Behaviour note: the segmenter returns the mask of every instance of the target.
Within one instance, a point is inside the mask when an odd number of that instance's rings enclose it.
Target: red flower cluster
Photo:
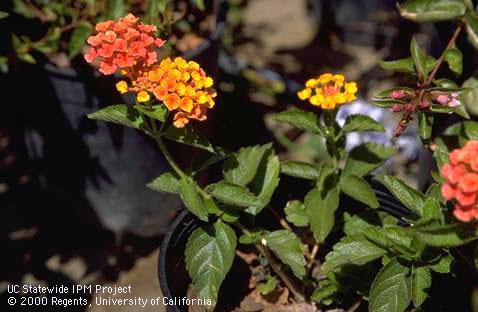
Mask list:
[[[124,69],[131,68],[136,64],[147,65],[151,65],[157,62],[157,54],[154,49],[163,45],[165,41],[153,36],[157,26],[138,23],[138,18],[131,13],[117,21],[108,20],[97,24],[95,28],[98,33],[89,37],[87,41],[91,46],[88,52],[85,56],[85,60],[90,63],[99,58],[101,60],[99,68],[100,72],[106,75],[110,75],[114,73],[117,68]]]
[[[463,148],[453,150],[449,155],[450,162],[442,167],[441,174],[446,180],[441,189],[442,195],[446,200],[450,200],[454,199],[456,202],[453,213],[455,217],[461,221],[468,222],[474,219],[478,219],[478,141],[469,141]]]

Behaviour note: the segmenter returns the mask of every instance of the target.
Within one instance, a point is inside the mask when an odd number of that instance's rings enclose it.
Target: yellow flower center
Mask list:
[[[356,82],[345,82],[345,78],[343,75],[326,73],[316,78],[307,80],[305,84],[305,88],[297,93],[300,100],[308,100],[312,105],[320,107],[324,109],[335,109],[337,105],[348,103],[356,99],[355,94],[358,90]]]

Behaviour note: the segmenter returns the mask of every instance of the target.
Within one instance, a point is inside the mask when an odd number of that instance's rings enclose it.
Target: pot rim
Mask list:
[[[166,263],[171,239],[177,228],[190,213],[187,209],[182,208],[182,210],[178,213],[173,222],[164,236],[160,246],[160,249],[158,265],[158,276],[159,282],[163,297],[173,298],[171,291],[169,288],[169,284],[167,280]],[[167,305],[166,310],[169,312],[182,312],[175,306],[171,306]]]

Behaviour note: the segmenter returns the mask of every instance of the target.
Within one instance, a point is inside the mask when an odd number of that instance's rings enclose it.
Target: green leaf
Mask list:
[[[294,177],[301,178],[305,179],[314,180],[318,179],[320,175],[320,168],[312,164],[307,163],[298,161],[286,160],[281,162],[281,173]]]
[[[158,2],[159,10],[159,12],[164,13],[166,9],[168,2],[172,1],[170,0],[150,0],[153,1]]]
[[[439,208],[443,215],[442,209],[441,211],[440,203],[443,204],[446,202],[441,193],[441,189],[440,184],[436,183],[433,183],[428,189],[426,193],[426,196],[431,198],[438,202],[439,204]],[[431,217],[432,219],[434,218],[439,220],[438,215],[436,208],[432,209],[428,209],[434,213],[431,213],[427,212],[425,206],[426,208],[427,203],[425,202],[423,210],[424,210],[424,216]],[[433,203],[433,207],[435,207],[436,203]]]
[[[416,238],[421,241],[430,246],[439,247],[454,247],[463,245],[475,240],[478,238],[474,225],[457,223],[458,224],[453,224],[441,226],[442,225],[419,226],[415,227],[413,232]]]
[[[431,137],[434,118],[431,114],[428,114],[423,112],[419,112],[419,132],[420,136],[423,140],[427,140]]]
[[[79,24],[73,31],[70,39],[68,48],[69,50],[69,58],[73,58],[74,57],[80,52],[82,48],[86,43],[87,38],[91,35],[93,28],[93,27],[89,22],[85,21]]]
[[[382,227],[383,226],[396,225],[397,221],[395,217],[392,216],[387,213],[375,210],[365,210],[358,213],[351,214],[347,212],[344,213],[344,221],[345,221],[343,229],[344,233],[349,236],[357,234],[360,234],[367,228],[374,225]]]
[[[415,307],[421,306],[423,302],[427,299],[429,290],[431,286],[432,282],[432,278],[431,276],[430,269],[426,266],[417,267],[413,266],[412,268],[411,281],[411,290],[412,300]]]
[[[424,203],[423,208],[422,206],[423,215],[422,219],[425,221],[433,220],[437,221],[441,224],[444,223],[444,215],[440,204],[438,200],[432,197],[428,197]],[[435,184],[437,190],[439,190],[439,185]],[[440,192],[438,195],[441,196]]]
[[[374,209],[379,207],[379,203],[373,190],[369,184],[363,178],[353,175],[348,175],[341,178],[339,183],[341,191],[356,200],[365,204]]]
[[[249,186],[250,190],[255,194],[259,200],[259,205],[254,205],[246,209],[247,212],[253,215],[257,215],[264,207],[268,205],[279,183],[280,166],[280,162],[278,157],[271,151],[267,157],[267,153],[263,158],[256,174],[254,178],[251,182]]]
[[[8,61],[8,57],[4,56],[0,56],[0,72],[4,74],[8,73],[9,69]]]
[[[414,73],[415,71],[413,60],[410,56],[407,58],[390,61],[380,61],[379,64],[383,69],[393,71],[409,73]]]
[[[143,19],[146,24],[151,24],[155,25],[159,23],[160,22],[159,18],[159,14],[165,11],[160,11],[162,7],[166,5],[161,3],[166,1],[162,0],[149,0],[147,8],[144,16]]]
[[[369,241],[363,235],[357,234],[359,235],[345,236],[339,242],[335,244],[332,251],[326,255],[325,261],[321,268],[325,273],[330,272],[344,265],[350,264],[359,265],[363,265],[381,257],[386,254],[386,250]]]
[[[287,230],[278,230],[268,234],[264,237],[267,242],[267,245],[281,261],[289,266],[296,277],[300,279],[304,277],[306,272],[305,267],[306,263],[305,259],[303,255],[303,246],[301,242],[297,236],[293,233]]]
[[[466,5],[467,9],[472,10],[474,9],[474,5],[472,0],[464,0],[464,4]]]
[[[335,220],[335,211],[337,210],[339,203],[339,189],[336,187],[325,194],[318,189],[314,189],[307,194],[304,203],[307,210],[312,231],[316,240],[320,243],[324,241],[334,226]]]
[[[460,95],[465,94],[471,91],[473,89],[471,88],[463,88],[465,87],[460,88],[442,87],[432,87],[427,89],[428,92],[429,90],[432,94],[437,93],[453,93],[451,92],[457,93]]]
[[[181,196],[181,198],[185,205],[187,209],[201,220],[204,221],[208,221],[208,215],[207,210],[201,197],[198,191],[198,187],[194,181],[188,178],[184,178],[179,181],[178,190]]]
[[[369,312],[400,312],[405,311],[409,304],[411,299],[410,282],[410,269],[402,265],[397,260],[392,259],[380,270],[373,282],[370,290],[369,301]]]
[[[267,233],[267,231],[260,229],[253,229],[240,236],[239,241],[242,244],[254,244],[259,243],[262,239]]]
[[[337,284],[326,279],[321,281],[320,282],[320,288],[315,289],[310,298],[312,301],[323,304],[327,305],[326,303],[339,289]]]
[[[138,112],[134,110],[129,106],[125,104],[119,104],[117,105],[113,105],[99,110],[93,113],[88,114],[87,116],[89,119],[105,121],[121,125],[138,129],[142,129],[144,124],[142,119]]]
[[[374,226],[370,226],[363,229],[362,233],[368,240],[386,250],[391,251],[396,254],[400,255],[409,259],[415,259],[417,253],[413,245],[413,236],[410,234],[403,228],[399,226],[392,226],[382,227]],[[420,247],[419,253],[422,249]]]
[[[260,205],[259,199],[247,188],[243,186],[231,183],[225,181],[221,181],[215,184],[212,184],[207,187],[207,191],[215,198],[224,203],[235,206],[240,207],[248,207],[253,206]]]
[[[127,12],[126,1],[122,0],[108,0],[107,4],[106,15],[105,19],[110,19],[114,20],[124,16]]]
[[[209,152],[205,152],[201,153],[192,160],[190,171],[194,175],[208,168],[213,165],[230,157],[230,153],[220,147],[215,147],[216,154],[210,154]]]
[[[430,56],[426,56],[425,62],[425,66],[426,74],[430,73],[434,68],[437,62],[437,61],[434,57]]]
[[[400,15],[404,18],[417,22],[434,22],[452,20],[464,15],[466,10],[465,4],[460,0],[409,0],[399,6]]]
[[[478,122],[474,121],[464,121],[462,125],[463,128],[462,129],[466,135],[469,140],[478,140]]]
[[[450,48],[446,50],[444,55],[444,59],[448,64],[451,71],[458,75],[461,75],[463,70],[463,56],[461,52],[458,48],[454,47],[455,48]]]
[[[173,126],[168,127],[168,129],[162,134],[165,138],[179,143],[188,145],[208,151],[215,154],[215,149],[203,135],[195,130],[192,126],[189,125],[183,128],[177,128]]]
[[[372,143],[366,143],[361,145],[360,145],[351,150],[347,158],[345,166],[342,173],[342,176],[349,175],[355,175],[361,177],[363,177],[382,165],[388,158],[392,156],[395,152],[394,148],[385,146],[380,144]]]
[[[210,195],[206,195],[202,197],[207,213],[210,214],[218,216],[223,221],[228,223],[232,223],[236,221],[239,217],[239,211],[238,211],[232,207],[225,205],[218,205]]]
[[[271,277],[264,283],[259,283],[256,285],[256,289],[263,295],[266,295],[272,291],[277,287],[278,283],[276,277]]]
[[[191,0],[192,4],[196,6],[196,7],[202,11],[206,10],[205,9],[205,7],[204,0]]]
[[[411,53],[420,81],[425,81],[427,77],[427,71],[426,56],[425,52],[421,49],[416,40],[413,36],[411,43],[410,49]]]
[[[453,257],[449,254],[440,257],[439,260],[431,264],[428,264],[428,267],[435,272],[443,274],[448,274],[451,270],[451,265],[453,261]]]
[[[241,148],[238,152],[233,154],[224,164],[223,173],[225,180],[232,183],[244,186],[250,183],[254,178],[265,153],[271,149],[271,145],[269,144],[260,146],[258,145],[250,147]]]
[[[297,200],[293,200],[288,202],[284,210],[284,211],[286,215],[286,220],[296,226],[300,227],[307,226],[309,223],[309,219],[306,208],[304,204]]]
[[[409,186],[404,182],[397,178],[389,175],[385,175],[377,178],[377,180],[382,184],[398,199],[408,208],[412,211],[416,213],[420,216],[424,215],[422,210],[426,199],[424,195]]]
[[[0,19],[3,19],[9,16],[9,13],[1,11],[0,12]]]
[[[233,262],[237,243],[237,239],[233,229],[218,219],[214,225],[206,227],[200,227],[194,230],[190,236],[186,245],[185,256],[186,268],[192,280],[193,287],[198,298],[206,298],[211,300],[214,306],[217,302],[217,298],[220,287]]]
[[[179,177],[175,174],[170,172],[166,172],[149,183],[146,186],[151,189],[159,192],[163,192],[176,194],[179,193]]]
[[[464,105],[460,105],[456,107],[455,108],[454,112],[458,115],[466,119],[470,119],[471,118],[465,106]]]
[[[439,170],[440,169],[447,163],[449,162],[448,153],[441,148],[439,147],[435,150],[434,154],[434,158],[436,159]]]
[[[466,23],[465,24],[469,42],[474,46],[474,48],[478,50],[478,17],[474,12],[470,11],[466,13],[465,18]]]
[[[164,105],[154,105],[150,106],[142,105],[134,105],[133,107],[140,112],[149,117],[159,121],[164,122],[165,121],[168,110]]]
[[[365,115],[356,114],[348,116],[343,127],[342,128],[341,133],[348,133],[358,131],[368,131],[385,132],[384,126],[370,117]]]
[[[316,185],[318,190],[322,191],[329,190],[331,187],[335,186],[336,168],[335,168],[327,162],[321,162],[319,165],[319,175],[316,181]],[[335,182],[333,183],[329,182],[331,181]]]
[[[463,95],[462,96],[463,103],[468,113],[474,116],[478,116],[478,79],[472,76],[463,83],[463,87],[470,88],[471,88],[471,91]]]
[[[440,105],[434,104],[433,103],[430,107],[430,111],[436,113],[449,114],[455,111],[455,108],[447,106]]]
[[[391,107],[398,102],[399,103],[401,102],[393,99],[389,99],[371,98],[373,99],[369,100],[369,103],[378,107],[385,108],[389,108]]]
[[[311,132],[317,134],[323,134],[323,133],[319,125],[319,121],[316,115],[310,112],[307,112],[296,109],[292,110],[281,112],[274,115],[274,118],[276,121],[288,123],[300,129]]]
[[[458,86],[454,81],[444,78],[440,78],[442,79],[437,79],[433,81],[436,86],[443,88],[450,88],[454,89],[459,87]]]
[[[30,64],[36,64],[36,60],[35,59],[31,54],[27,53],[19,53],[17,55],[19,59]]]

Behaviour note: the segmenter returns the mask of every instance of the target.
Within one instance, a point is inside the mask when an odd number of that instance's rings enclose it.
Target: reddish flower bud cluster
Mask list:
[[[110,75],[114,73],[117,68],[124,69],[130,68],[137,64],[148,66],[154,64],[157,60],[157,54],[154,49],[163,45],[165,41],[153,36],[157,26],[138,23],[138,18],[131,13],[117,21],[108,20],[97,24],[95,28],[98,33],[88,38],[87,41],[91,46],[85,56],[85,60],[90,63],[100,59],[99,71],[105,75]]]
[[[404,105],[403,101],[410,101],[411,99],[411,95],[405,90],[395,90],[390,93],[390,98],[402,102],[398,102],[394,104],[393,104],[391,108],[393,112],[400,112],[405,111],[409,113],[413,112],[414,108],[414,106],[409,102],[405,103]]]
[[[478,218],[478,156],[478,141],[469,141],[463,148],[453,150],[449,155],[450,162],[442,167],[441,174],[445,181],[441,189],[441,193],[446,200],[453,200],[456,202],[453,213],[457,219],[464,222],[468,222]]]

